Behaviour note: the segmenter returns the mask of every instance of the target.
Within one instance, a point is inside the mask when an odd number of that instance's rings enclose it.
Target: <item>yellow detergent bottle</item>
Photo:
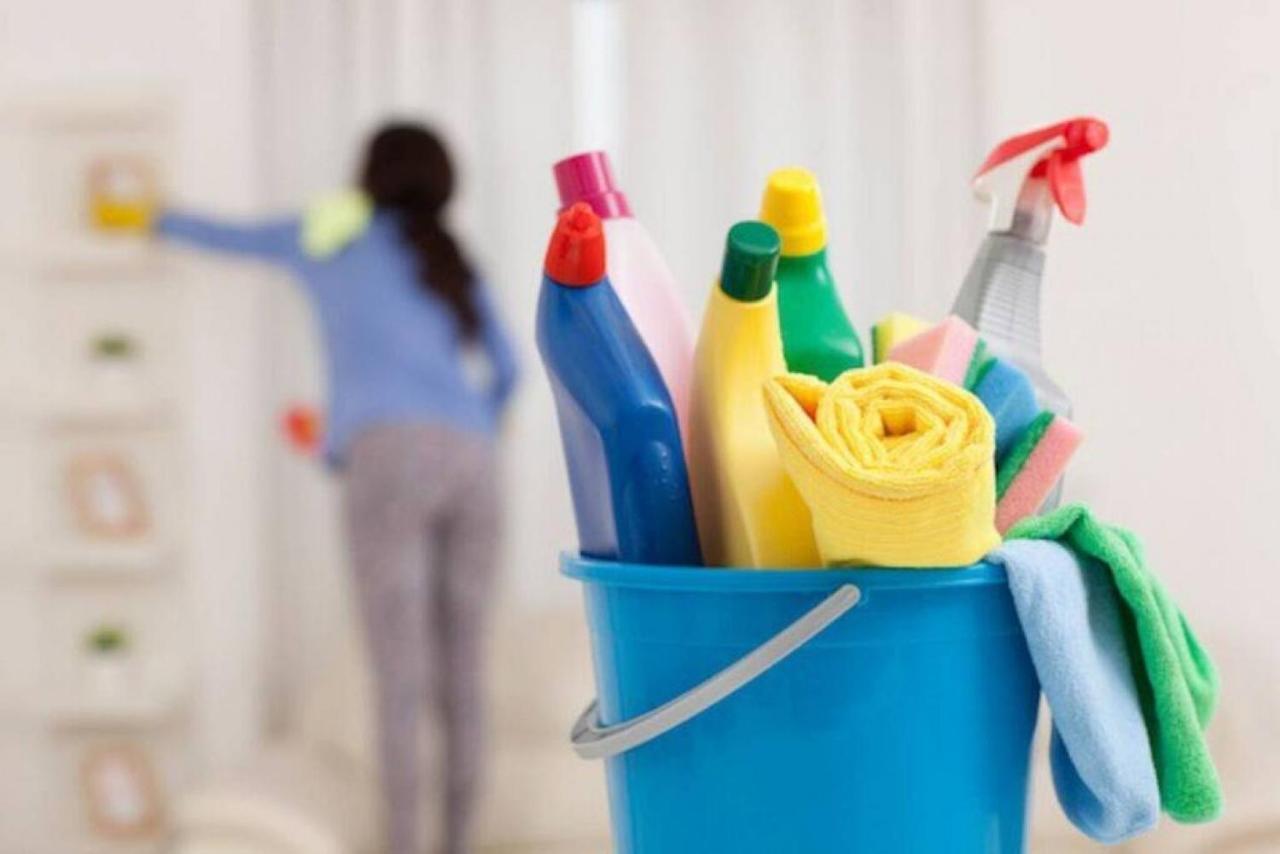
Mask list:
[[[763,568],[821,567],[808,509],[784,470],[772,438],[764,407],[764,382],[786,371],[779,325],[775,278],[781,243],[777,231],[762,222],[748,221],[735,224],[729,231],[720,281],[710,296],[695,354],[688,461],[696,515],[706,565]]]

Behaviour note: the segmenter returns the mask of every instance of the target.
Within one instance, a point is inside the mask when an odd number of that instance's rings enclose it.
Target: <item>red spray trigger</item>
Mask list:
[[[1046,172],[1053,197],[1065,219],[1077,225],[1083,223],[1086,207],[1086,198],[1081,167],[1078,158],[1069,158],[1061,151],[1056,151],[1046,158]]]
[[[975,179],[993,170],[999,166],[1034,149],[1043,147],[1056,141],[1061,142],[1036,161],[1027,176],[1047,179],[1054,200],[1064,217],[1075,224],[1083,223],[1086,207],[1086,198],[1079,158],[1105,146],[1109,137],[1107,125],[1098,119],[1083,117],[1069,120],[1007,139],[994,149],[976,173]]]

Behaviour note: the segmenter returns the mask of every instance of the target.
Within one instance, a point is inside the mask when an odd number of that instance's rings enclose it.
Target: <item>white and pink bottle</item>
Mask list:
[[[626,197],[618,188],[605,151],[593,151],[573,155],[556,163],[553,168],[562,211],[579,202],[586,202],[603,221],[607,256],[607,273],[614,289],[654,360],[676,408],[682,434],[686,430],[694,343],[692,325],[686,308],[679,295],[674,277],[647,230],[633,217]]]

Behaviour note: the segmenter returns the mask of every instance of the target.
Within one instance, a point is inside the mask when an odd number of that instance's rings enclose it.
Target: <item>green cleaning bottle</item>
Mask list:
[[[826,251],[827,235],[819,188],[815,176],[804,168],[783,168],[771,173],[763,196],[759,218],[774,228],[782,239],[782,252],[777,271],[777,289],[784,353],[788,371],[814,375],[828,383],[847,370],[865,365],[862,344],[845,311],[827,264]]]

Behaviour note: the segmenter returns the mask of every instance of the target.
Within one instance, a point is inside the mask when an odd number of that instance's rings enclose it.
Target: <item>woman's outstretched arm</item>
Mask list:
[[[155,220],[154,231],[157,235],[198,248],[221,253],[253,258],[272,263],[289,266],[298,263],[302,257],[299,220],[295,217],[252,224],[235,224],[175,210],[166,210]]]

